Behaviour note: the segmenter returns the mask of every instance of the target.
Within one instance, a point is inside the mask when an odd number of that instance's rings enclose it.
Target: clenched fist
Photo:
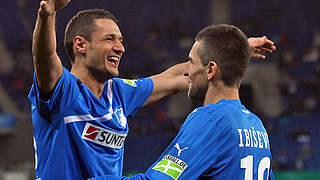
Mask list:
[[[52,15],[57,11],[61,9],[68,4],[71,0],[42,0],[40,3],[40,15],[47,16]]]

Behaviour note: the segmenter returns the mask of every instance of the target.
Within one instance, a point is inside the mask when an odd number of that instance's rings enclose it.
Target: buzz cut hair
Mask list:
[[[211,61],[216,62],[220,70],[222,82],[223,82],[225,86],[232,87],[236,86],[239,88],[242,79],[249,61],[250,53],[250,49],[247,36],[237,27],[232,25],[222,24],[217,25],[212,25],[205,28],[200,31],[196,36],[195,40],[201,44],[197,52],[201,60],[202,65],[205,66]]]

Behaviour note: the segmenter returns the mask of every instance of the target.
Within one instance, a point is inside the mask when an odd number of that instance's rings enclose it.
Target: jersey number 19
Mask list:
[[[241,160],[241,168],[244,168],[245,170],[245,175],[244,180],[253,180],[253,155],[249,155],[242,159]],[[267,180],[268,180],[269,176],[270,164],[270,159],[269,157],[265,157],[261,159],[258,166],[258,180],[263,180],[265,170],[267,170]]]

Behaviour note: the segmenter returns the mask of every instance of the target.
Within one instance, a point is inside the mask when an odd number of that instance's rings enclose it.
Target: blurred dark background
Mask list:
[[[240,89],[242,102],[252,111],[259,115],[269,133],[273,157],[273,168],[277,179],[320,179],[320,142],[317,138],[320,134],[320,61],[320,1],[316,0],[295,1],[289,0],[249,0],[245,1],[229,0],[164,0],[160,1],[150,0],[137,0],[133,1],[123,0],[73,0],[68,6],[57,13],[57,25],[58,53],[62,60],[65,67],[70,68],[70,64],[63,47],[63,40],[64,30],[68,20],[79,10],[91,8],[102,8],[108,10],[118,17],[120,28],[124,37],[126,52],[121,61],[120,69],[121,77],[130,78],[146,77],[161,72],[172,65],[185,61],[196,33],[207,25],[223,23],[234,24],[244,31],[248,37],[265,35],[277,44],[277,52],[267,56],[267,60],[252,60]],[[33,30],[40,1],[14,0],[1,2],[0,13],[0,145],[0,180],[17,180],[32,179],[34,171],[34,158],[31,115],[27,95],[32,82],[33,70],[31,47]],[[130,132],[126,142],[125,160],[124,165],[125,174],[144,172],[157,158],[175,136],[187,115],[200,104],[191,102],[187,97],[186,92],[182,94],[167,98],[141,109],[134,119],[128,120]]]

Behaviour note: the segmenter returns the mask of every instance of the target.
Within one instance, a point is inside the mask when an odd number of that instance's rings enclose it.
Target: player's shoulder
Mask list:
[[[75,76],[71,74],[71,73],[66,67],[62,66],[63,75],[64,74],[70,76],[74,76],[75,78]]]
[[[112,79],[108,81],[111,82],[112,80],[112,83],[123,86],[124,85],[126,86],[137,87],[137,81],[139,80],[135,79],[131,79],[117,78],[112,78]]]
[[[197,113],[202,114],[210,114],[214,112],[222,110],[220,109],[223,107],[216,104],[209,104],[204,106],[203,106],[196,109]]]
[[[68,79],[75,82],[80,82],[79,78],[72,74],[68,69],[63,66],[62,67],[62,71],[63,69],[62,75],[60,79],[64,80]]]
[[[241,110],[245,109],[243,105],[241,104],[240,100],[229,100],[223,99],[218,102],[219,103],[213,104],[209,104],[205,106],[196,109],[197,113],[194,114],[198,116],[198,118],[204,119],[204,118],[208,119],[212,122],[214,126],[218,126],[225,127],[230,126],[231,128],[230,122],[231,122],[235,121],[240,119],[239,118],[245,119],[246,114]]]
[[[152,83],[152,80],[149,78],[132,79],[120,78],[112,78],[112,79],[108,81],[111,81],[116,85],[120,86],[129,87],[135,88],[140,84],[146,82]]]
[[[219,119],[224,116],[225,112],[223,106],[215,104],[209,104],[204,106],[194,109],[190,114],[189,113],[188,119],[203,119],[213,121],[211,120]],[[202,122],[204,121],[200,121],[198,122]]]
[[[198,113],[206,114],[208,115],[212,115],[213,113],[217,115],[230,115],[230,111],[235,110],[233,109],[238,108],[234,106],[242,105],[237,101],[227,100],[224,99],[214,104],[210,104],[197,108]]]
[[[220,108],[212,105],[207,105],[205,106],[199,107],[193,110],[186,119],[185,126],[198,127],[202,127],[206,129],[207,129],[214,124],[215,124],[218,119],[219,119],[220,115],[217,113],[215,112]],[[197,128],[200,129],[202,128]]]

